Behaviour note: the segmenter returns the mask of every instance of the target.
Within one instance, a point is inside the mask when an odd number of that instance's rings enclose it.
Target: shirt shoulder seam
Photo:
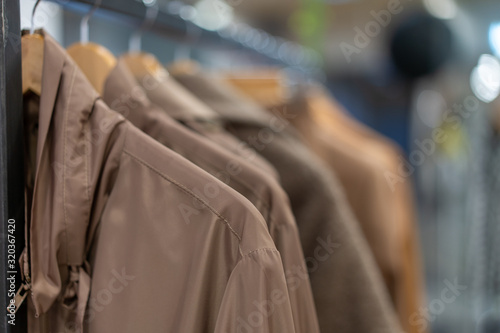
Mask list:
[[[242,238],[232,227],[227,219],[220,213],[201,198],[199,197],[187,188],[175,180],[161,172],[145,161],[135,155],[126,149],[123,149],[124,153],[130,156],[138,162],[151,170],[157,174],[164,179],[173,184],[188,195],[192,197],[197,200],[205,206],[221,220],[224,221],[223,222],[238,239],[241,243]]]
[[[257,248],[259,249],[252,250],[248,252],[245,254],[243,254],[240,260],[243,260],[249,257],[253,254],[259,252],[270,252],[279,253],[279,251],[275,248]]]
[[[262,265],[262,263],[257,260],[255,259],[257,258],[252,258],[252,255],[256,253],[262,252],[269,253],[275,253],[280,254],[278,250],[275,248],[260,248],[248,252],[241,257],[236,264],[233,269],[236,269],[239,265],[241,263],[245,260],[247,259],[254,260],[254,261],[261,269],[267,280],[270,280],[270,278]]]
[[[232,182],[238,183],[240,185],[244,187],[255,196],[266,209],[268,214],[271,210],[271,208],[266,199],[261,195],[259,193],[254,187],[245,181],[236,177],[231,177],[229,181]],[[209,159],[202,156],[198,156],[202,162],[206,163],[207,164],[212,168],[216,170],[224,170],[218,166]]]

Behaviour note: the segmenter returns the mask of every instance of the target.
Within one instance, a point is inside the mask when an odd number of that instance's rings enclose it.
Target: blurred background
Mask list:
[[[157,0],[160,7],[178,11],[199,26],[210,30],[243,29],[247,25],[307,47],[302,49],[313,64],[312,76],[323,84],[341,105],[356,119],[397,142],[406,154],[400,158],[402,167],[407,166],[414,185],[426,282],[426,308],[422,310],[433,332],[500,332],[499,306],[500,272],[500,208],[500,142],[497,137],[497,130],[500,126],[500,60],[500,2],[493,0],[192,0],[179,1]],[[210,69],[232,71],[250,70],[263,64],[251,60],[251,56],[241,51],[183,45],[151,34],[144,34],[143,49],[153,53],[164,63],[170,63],[179,57],[179,52],[189,52],[191,57]],[[45,2],[39,10],[52,13],[46,22],[39,22],[66,47],[78,40],[81,14],[57,9],[57,5]],[[128,50],[128,39],[133,30],[96,14],[90,25],[90,40],[104,45],[116,55]],[[446,281],[460,283],[465,289],[451,302],[442,302]],[[22,0],[21,5],[23,26],[28,26],[34,1]],[[447,140],[434,140],[435,130],[445,134]]]

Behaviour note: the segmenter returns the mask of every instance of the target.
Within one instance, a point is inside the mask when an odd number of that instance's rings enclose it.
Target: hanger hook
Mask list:
[[[129,53],[141,52],[141,47],[142,37],[144,30],[150,29],[153,25],[157,18],[159,11],[159,7],[156,0],[142,0],[143,3],[147,8],[144,21],[138,30],[135,31],[130,38],[129,43]]]
[[[30,34],[34,34],[35,30],[34,23],[34,19],[36,11],[36,10],[38,6],[41,1],[42,0],[37,0],[33,8],[31,19],[31,21]]]
[[[82,18],[80,25],[80,43],[85,44],[89,43],[89,21],[92,16],[96,10],[101,6],[102,0],[96,0],[93,6],[89,12]]]
[[[192,48],[191,45],[195,44],[199,38],[202,32],[202,29],[192,21],[185,20],[186,24],[186,34],[184,38],[184,42],[180,46],[176,48],[175,57],[177,61],[184,59],[191,59],[191,52]]]

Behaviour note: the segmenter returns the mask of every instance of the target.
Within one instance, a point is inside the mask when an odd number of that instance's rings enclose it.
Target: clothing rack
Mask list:
[[[24,178],[24,138],[22,100],[22,60],[21,45],[20,0],[0,0],[1,45],[0,54],[0,221],[1,227],[0,240],[0,306],[4,311],[0,318],[0,333],[27,333],[27,313],[25,304],[15,314],[15,325],[9,324],[6,308],[12,298],[10,282],[7,278],[15,274],[15,293],[21,285],[18,261],[24,246],[25,229]],[[313,76],[320,72],[321,62],[316,52],[297,44],[271,35],[242,23],[233,23],[218,31],[212,31],[198,27],[186,13],[192,13],[194,8],[177,1],[171,2],[159,8],[158,15],[148,30],[171,39],[186,43],[218,48],[239,49],[252,53],[264,63],[284,66],[307,76]],[[142,26],[148,9],[141,0],[102,0],[98,10],[99,14],[118,20],[123,23],[138,27]],[[95,5],[95,0],[44,0],[57,3],[66,9],[86,13]],[[15,266],[10,267],[9,245],[15,241]],[[10,234],[13,224],[16,232]]]
[[[25,221],[24,212],[24,160],[21,68],[22,68],[20,18],[20,1],[6,0],[1,0],[0,15],[1,30],[0,69],[0,220],[1,227],[0,238],[0,296],[0,306],[1,310],[0,321],[0,333],[12,332],[16,333],[27,332],[26,306],[21,307],[15,315],[15,326],[10,324],[6,309],[9,301],[12,299],[10,283],[7,278],[14,274],[16,279],[15,293],[21,284],[18,262],[21,253],[24,248],[24,225]],[[11,260],[8,244],[15,243],[15,262],[13,266]],[[13,234],[8,232],[16,228]]]
[[[151,26],[147,30],[183,43],[194,44],[206,47],[212,47],[244,50],[257,56],[261,62],[273,65],[281,65],[307,76],[313,77],[321,72],[321,59],[318,53],[299,44],[269,34],[261,30],[240,22],[233,22],[222,29],[215,31],[205,29],[200,27],[193,22],[196,9],[179,1],[171,1],[164,5],[160,5],[158,14]],[[118,19],[121,24],[126,24],[136,27],[140,27],[144,21],[147,14],[148,7],[140,0],[102,0],[97,11],[100,15],[112,19]],[[96,0],[44,0],[57,3],[69,10],[86,13],[95,5]]]

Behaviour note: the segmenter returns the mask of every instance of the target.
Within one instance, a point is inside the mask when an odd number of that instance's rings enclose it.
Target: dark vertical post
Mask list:
[[[23,305],[15,315],[15,325],[13,325],[6,308],[12,298],[12,288],[9,277],[15,276],[15,293],[20,285],[20,278],[18,261],[20,254],[24,247],[24,227],[25,223],[24,200],[24,160],[23,137],[22,81],[22,63],[19,0],[0,0],[1,4],[0,11],[0,333],[13,332],[27,332],[26,317],[26,305]],[[11,244],[15,244],[15,265],[11,266],[13,257]]]

